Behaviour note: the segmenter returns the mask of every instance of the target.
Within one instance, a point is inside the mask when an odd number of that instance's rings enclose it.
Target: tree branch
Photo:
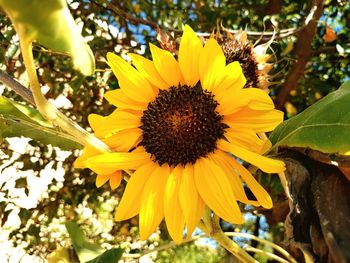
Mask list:
[[[283,108],[285,103],[288,99],[291,91],[295,89],[297,85],[299,78],[303,75],[306,65],[310,58],[312,53],[312,49],[311,47],[312,41],[316,33],[316,29],[319,19],[323,12],[323,8],[324,0],[313,0],[311,4],[309,15],[306,18],[305,22],[306,26],[300,32],[298,40],[296,47],[296,60],[292,68],[287,76],[284,84],[282,88],[278,94],[276,108],[281,109]]]
[[[147,25],[154,29],[157,29],[158,25],[154,22],[139,18],[135,17],[134,16],[119,8],[113,4],[111,3],[107,3],[107,5],[105,6],[93,0],[90,0],[90,2],[99,7],[112,12],[113,13],[127,20],[131,23],[135,25],[144,24],[142,25]]]
[[[174,33],[180,35],[184,32],[181,30],[160,25],[155,22],[136,17],[130,14],[111,3],[109,3],[105,6],[93,0],[89,0],[94,4],[99,7],[109,11],[113,13],[135,25],[139,25],[141,24],[149,26],[156,31],[159,28],[165,31],[169,31]],[[296,34],[303,30],[308,24],[309,20],[306,18],[304,23],[301,27],[295,28],[282,29],[277,32],[270,31],[262,32],[250,31],[246,31],[247,35],[254,39],[258,39],[271,38],[274,34],[276,40],[285,38]],[[240,32],[240,30],[234,30],[223,27],[225,26],[220,26],[222,30],[234,34]],[[197,36],[209,37],[212,33],[204,32],[196,32]]]
[[[337,47],[335,46],[330,46],[326,47],[323,47],[316,50],[312,51],[312,56],[318,56],[320,54],[324,53],[328,54],[330,53],[334,53],[338,52]],[[350,43],[345,44],[347,45],[343,45],[343,47],[350,48]]]
[[[0,70],[0,81],[8,87],[14,91],[29,103],[35,106],[33,95],[30,89],[27,88],[14,79],[4,71]]]

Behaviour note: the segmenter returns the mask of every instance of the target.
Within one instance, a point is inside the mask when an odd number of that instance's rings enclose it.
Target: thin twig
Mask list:
[[[157,24],[153,22],[140,18],[135,17],[114,5],[110,3],[107,4],[107,6],[105,6],[93,0],[91,0],[89,1],[98,7],[109,11],[127,20],[131,23],[135,25],[141,24],[150,26],[151,28],[156,29],[157,29]]]
[[[138,25],[142,24],[150,27],[155,30],[160,29],[172,32],[180,36],[184,31],[177,29],[160,25],[155,22],[148,20],[136,17],[132,15],[121,9],[112,3],[109,3],[105,6],[93,0],[89,0],[94,4],[99,7],[112,12],[122,18],[129,21],[131,24]],[[276,33],[272,31],[270,32],[266,32],[246,31],[247,35],[253,38],[267,37],[271,37],[275,34],[276,35],[275,39],[278,40],[296,34],[302,30],[308,25],[305,22],[304,25],[298,28],[294,28],[284,29],[280,30]],[[228,29],[222,26],[221,25],[222,30],[234,34],[240,32],[240,30],[236,30]],[[211,33],[205,32],[195,32],[199,36],[207,37],[211,35]]]
[[[111,3],[108,3],[106,8],[123,18],[127,20],[131,23],[135,25],[143,24],[144,25],[150,26],[151,28],[156,30],[158,28],[167,29],[167,28],[160,26],[156,23],[152,21],[147,20],[140,18],[134,17],[134,16],[119,8],[115,5]],[[97,2],[93,1],[91,1],[95,3]]]
[[[265,251],[260,249],[249,246],[246,246],[244,249],[249,252],[253,252],[258,254],[262,254],[263,255],[271,258],[277,261],[277,262],[284,263],[289,263],[289,261],[287,261],[284,259],[272,253],[268,252]]]
[[[317,56],[323,53],[327,53],[326,54],[338,52],[339,54],[338,48],[337,50],[337,46],[330,46],[328,47],[322,47],[312,51],[312,56]],[[346,49],[350,48],[350,43],[346,43],[348,44],[342,45],[343,48],[348,48]]]
[[[14,91],[29,103],[35,106],[33,95],[30,89],[27,88],[14,79],[4,71],[0,70],[0,81],[8,87]]]
[[[280,253],[291,262],[296,263],[298,262],[286,251],[286,250],[279,246],[274,243],[264,239],[262,239],[254,235],[248,233],[230,232],[225,232],[225,235],[229,236],[233,236],[247,238],[255,240],[259,242],[267,245],[272,247],[274,249]]]

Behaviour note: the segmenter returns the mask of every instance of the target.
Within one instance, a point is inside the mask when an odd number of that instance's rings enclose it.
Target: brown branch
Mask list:
[[[1,82],[14,91],[29,103],[33,105],[35,105],[34,99],[31,90],[25,87],[5,72],[0,70],[0,82]]]
[[[159,28],[165,31],[173,32],[178,35],[180,35],[184,32],[181,30],[160,25],[155,22],[136,17],[130,14],[111,3],[109,3],[105,6],[93,0],[89,0],[94,4],[99,7],[112,12],[113,13],[135,25],[143,24],[149,26],[156,31]],[[267,32],[246,31],[247,35],[254,39],[265,38],[270,39],[274,34],[276,40],[285,38],[294,35],[298,33],[306,27],[309,22],[306,17],[305,23],[301,27],[295,28],[282,29],[277,32],[271,31]],[[240,32],[240,30],[234,30],[228,29],[221,25],[222,30],[234,34]],[[202,32],[196,32],[197,36],[209,37],[212,33]]]
[[[266,6],[264,11],[265,15],[270,15],[279,14],[281,12],[283,5],[283,1],[281,0],[269,0],[269,2],[267,6]]]
[[[296,60],[286,79],[284,84],[278,95],[277,99],[277,103],[276,107],[279,109],[283,108],[285,103],[288,99],[291,91],[295,89],[297,85],[298,80],[304,73],[306,65],[310,58],[312,53],[312,49],[311,44],[316,32],[318,21],[323,12],[323,8],[324,0],[313,0],[310,8],[310,12],[306,19],[306,25],[300,32],[295,52],[296,52]]]
[[[158,28],[171,31],[180,31],[175,29],[160,26],[156,23],[155,22],[136,17],[130,14],[111,3],[107,3],[106,6],[103,5],[93,0],[89,1],[99,7],[112,12],[117,15],[127,20],[131,23],[135,25],[137,25],[141,24],[149,26],[153,29],[155,30]]]
[[[312,56],[316,56],[323,53],[327,53],[326,54],[338,52],[336,46],[331,46],[327,47],[323,47],[318,49],[314,51],[312,51]],[[343,47],[350,48],[350,43],[349,43],[345,45],[343,45]]]
[[[108,3],[106,8],[123,18],[127,20],[131,23],[135,25],[137,25],[141,24],[149,26],[154,29],[156,30],[159,27],[158,24],[152,21],[147,20],[140,18],[134,17],[134,16],[119,8],[115,5],[111,3]],[[92,1],[92,2],[96,3],[93,1]]]

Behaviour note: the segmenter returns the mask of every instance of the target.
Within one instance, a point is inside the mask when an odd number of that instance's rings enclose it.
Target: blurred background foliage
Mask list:
[[[34,49],[39,78],[46,96],[62,111],[88,130],[87,116],[91,113],[107,115],[114,109],[102,97],[107,90],[118,88],[118,83],[105,62],[106,52],[114,52],[125,57],[128,52],[136,52],[151,57],[147,42],[157,43],[156,25],[167,32],[175,31],[175,38],[180,35],[181,26],[187,22],[196,32],[210,33],[219,25],[235,30],[240,29],[258,33],[248,36],[253,43],[262,35],[258,32],[271,32],[273,23],[279,30],[290,29],[293,33],[286,36],[278,35],[268,52],[273,55],[274,67],[270,74],[274,84],[270,88],[273,99],[286,114],[286,118],[293,116],[338,87],[350,77],[350,3],[345,0],[326,0],[309,48],[299,42],[302,28],[313,1],[278,0],[216,1],[203,0],[191,1],[149,0],[115,1],[91,0],[81,1],[70,0],[69,7],[71,12],[93,52],[96,60],[96,73],[90,77],[84,77],[72,69],[71,59],[64,53],[52,52],[37,44]],[[72,165],[80,150],[66,151],[28,139],[0,139],[0,226],[1,262],[15,258],[13,262],[44,262],[55,253],[68,256],[70,262],[77,262],[78,258],[72,247],[72,242],[64,225],[68,221],[76,221],[90,241],[99,244],[106,250],[121,244],[125,249],[124,261],[137,261],[130,254],[143,253],[169,243],[170,239],[164,226],[147,241],[138,242],[137,218],[122,222],[113,222],[114,211],[124,188],[124,184],[113,192],[107,184],[97,189],[95,185],[95,174],[88,170],[75,170]],[[250,233],[286,247],[283,222],[288,212],[287,202],[278,179],[275,175],[258,174],[260,182],[267,188],[275,203],[274,209],[268,211],[243,207],[246,211],[246,224],[239,226],[233,226],[222,222],[223,230]],[[144,262],[234,262],[226,252],[209,239],[199,239],[179,246],[172,246],[156,253],[148,253],[140,259]],[[28,82],[19,49],[19,41],[9,19],[0,11],[0,68],[28,87]],[[298,59],[303,48],[310,52],[305,69],[301,67],[302,74],[294,78],[295,84],[283,100],[279,96],[286,88],[286,79],[294,67],[298,67]],[[22,103],[26,103],[15,93],[1,84],[0,94]],[[238,243],[269,250],[251,240],[237,238]],[[267,258],[257,254],[258,262],[267,262]],[[268,41],[264,36],[260,41]]]

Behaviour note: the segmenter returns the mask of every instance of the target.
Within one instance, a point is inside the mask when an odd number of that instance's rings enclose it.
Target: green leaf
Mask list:
[[[77,149],[82,148],[82,145],[76,142],[74,138],[66,133],[60,131],[53,128],[50,123],[45,120],[36,109],[20,104],[0,96],[0,137],[4,138],[7,137],[17,137],[24,136],[41,142],[45,144],[50,144],[54,146],[57,146],[64,150]]]
[[[270,136],[270,139],[273,144],[273,149],[275,149],[279,146],[300,147],[309,148],[320,151],[324,153],[335,153],[344,154],[350,151],[350,81],[348,81],[339,88],[338,90],[331,93],[316,103],[311,106],[301,113],[279,125]]]
[[[96,258],[106,251],[98,245],[90,242],[86,239],[85,235],[77,223],[72,221],[70,221],[65,223],[66,228],[71,239],[74,249],[77,254],[80,261],[83,262],[87,262]]]
[[[16,117],[23,120],[39,124],[46,127],[52,127],[50,123],[44,119],[40,113],[35,109],[18,103],[2,96],[0,96],[0,114],[4,116],[5,117],[9,116]]]
[[[91,260],[86,263],[117,263],[120,258],[121,260],[122,255],[124,250],[123,249],[118,247],[119,248],[115,248],[105,251],[104,253],[97,257],[92,260]]]
[[[55,51],[65,52],[72,56],[75,68],[85,75],[89,75],[93,74],[95,66],[94,57],[90,48],[85,42],[78,29],[74,21],[64,0],[52,0],[48,1],[36,0],[0,0],[0,4],[11,19],[16,29],[23,28],[25,33],[20,35],[20,41],[37,41],[46,47]]]
[[[81,149],[82,145],[75,141],[73,137],[66,134],[66,133],[50,128],[43,126],[21,119],[14,117],[5,117],[0,114],[0,138],[13,137],[19,137],[21,136],[28,137],[34,140],[39,141],[44,144],[50,144],[59,147],[64,150]]]

